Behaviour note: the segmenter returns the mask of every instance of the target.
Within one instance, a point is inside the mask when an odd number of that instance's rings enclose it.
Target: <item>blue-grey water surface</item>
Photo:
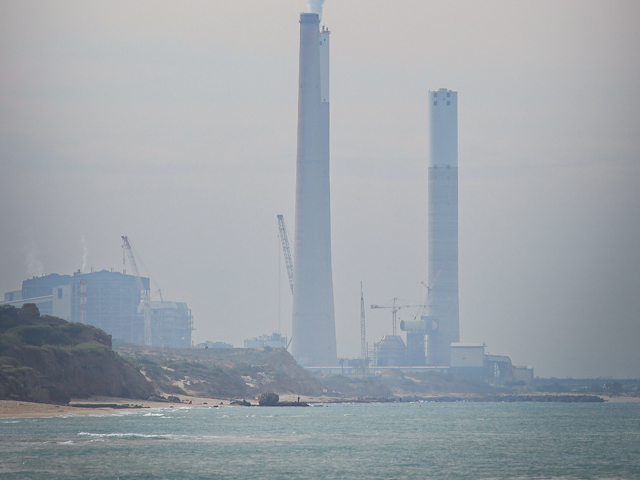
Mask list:
[[[182,479],[277,478],[290,479],[394,479],[417,478],[470,479],[640,479],[640,403],[572,404],[547,403],[397,403],[393,404],[342,404],[304,408],[278,407],[172,408],[126,411],[114,415],[0,419],[0,478],[23,479],[122,479],[161,478]]]

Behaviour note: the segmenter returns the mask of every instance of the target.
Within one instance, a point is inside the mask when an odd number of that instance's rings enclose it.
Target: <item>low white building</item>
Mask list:
[[[482,343],[472,343],[452,342],[450,345],[450,371],[452,375],[460,377],[467,377],[480,379],[484,378],[485,345]]]
[[[52,315],[63,319],[67,321],[71,321],[71,307],[72,287],[69,285],[54,286],[51,290],[51,294],[44,295],[36,297],[22,298],[22,291],[18,291],[8,292],[4,294],[4,300],[0,305],[11,305],[17,308],[21,308],[25,303],[31,303],[35,304],[42,315]]]
[[[534,371],[533,367],[527,366],[514,366],[513,372],[515,376],[517,382],[523,381],[525,385],[531,385],[534,380]]]
[[[278,333],[275,333],[269,336],[265,335],[244,340],[244,348],[255,348],[255,349],[267,347],[276,348],[287,348],[287,338],[282,336]]]

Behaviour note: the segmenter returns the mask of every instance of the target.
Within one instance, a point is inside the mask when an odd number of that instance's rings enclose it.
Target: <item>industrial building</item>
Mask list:
[[[297,150],[293,298],[292,354],[301,366],[332,366],[337,364],[334,303],[331,258],[331,249],[329,124],[329,31],[324,28],[319,30],[319,15],[315,13],[302,13],[300,17],[300,45]]]
[[[485,345],[481,343],[467,343],[453,342],[450,346],[450,371],[453,376],[472,378],[483,380],[485,376]]]
[[[151,345],[158,346],[180,348],[187,348],[191,346],[192,316],[187,304],[183,302],[161,301],[149,301],[151,321]],[[138,313],[143,315],[143,307],[140,303],[138,306]]]
[[[375,366],[403,366],[407,365],[406,358],[406,347],[404,342],[400,336],[396,335],[384,335],[380,342],[374,343],[374,350],[373,357]]]
[[[396,314],[399,309],[417,305],[398,305],[395,298],[392,306],[371,305],[371,308],[391,308],[393,321],[393,335],[385,335],[380,342],[374,344],[373,352],[367,356],[372,359],[372,365],[396,368],[424,369],[443,368],[453,376],[478,379],[499,385],[511,382],[533,383],[533,367],[515,367],[508,356],[490,355],[485,353],[485,345],[481,343],[460,343],[459,338],[458,249],[458,145],[457,122],[457,93],[445,88],[429,92],[430,146],[428,173],[428,280],[426,301],[420,307],[427,312],[418,320],[400,321],[400,330],[406,333],[406,344],[395,334]],[[361,296],[361,344],[364,340],[364,302]]]
[[[287,338],[282,336],[278,333],[274,333],[271,335],[263,335],[259,337],[255,337],[244,341],[244,348],[262,348],[266,347],[277,348],[287,348]]]
[[[225,343],[226,342],[222,342],[204,341],[206,342],[199,343],[195,345],[196,348],[207,349],[213,349],[222,348],[224,349],[233,348],[235,347],[231,344]]]
[[[19,307],[26,303],[35,303],[42,315],[55,315],[68,321],[82,323],[96,326],[111,335],[113,339],[138,344],[144,344],[144,316],[141,309],[141,294],[136,277],[118,272],[103,270],[84,274],[78,271],[71,275],[52,274],[23,281],[21,290],[5,293],[5,301],[1,304],[9,304]],[[171,302],[150,302],[152,345],[172,347],[191,347],[191,333],[193,326],[191,313],[185,303]],[[144,289],[149,290],[149,278],[140,277]]]

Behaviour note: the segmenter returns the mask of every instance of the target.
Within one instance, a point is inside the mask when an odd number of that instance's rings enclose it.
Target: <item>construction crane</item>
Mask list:
[[[392,330],[394,337],[396,334],[396,315],[398,311],[403,308],[419,308],[423,305],[397,305],[396,303],[399,299],[394,297],[392,301],[394,303],[390,306],[371,305],[372,309],[392,309]]]
[[[288,234],[284,220],[283,215],[279,214],[277,216],[279,227],[279,234],[282,246],[291,292],[293,295],[293,281],[294,269]]]
[[[361,336],[361,358],[364,362],[368,355],[366,343],[365,320],[365,307],[363,293],[363,287],[361,281],[361,312],[360,316]]]
[[[442,270],[444,266],[441,266],[436,273],[436,274],[430,286],[421,281],[421,284],[426,287],[427,291],[425,297],[424,303],[418,311],[414,317],[414,321],[419,316],[422,311],[430,307],[430,294],[437,281]],[[429,313],[427,310],[427,314]]]
[[[132,248],[127,236],[122,236],[123,248],[127,255],[142,297],[144,320],[144,344],[147,346],[151,346],[151,316],[150,307],[149,290],[145,289],[141,278]]]
[[[285,261],[291,293],[293,294],[293,282],[294,268],[291,251],[288,233],[284,220],[283,214],[278,214],[277,216],[279,228],[279,235],[282,246],[283,254]],[[291,336],[285,348],[288,350],[292,340]],[[279,323],[280,321],[280,311],[279,313]]]

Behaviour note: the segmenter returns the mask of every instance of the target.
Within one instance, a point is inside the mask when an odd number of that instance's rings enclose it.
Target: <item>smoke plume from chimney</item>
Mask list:
[[[319,15],[319,18],[321,22],[322,20],[322,11],[325,0],[306,0],[307,8],[308,13],[315,13]]]
[[[43,263],[39,260],[39,249],[36,243],[32,240],[27,246],[26,259],[26,268],[28,276],[39,276],[43,275],[44,271],[44,267]]]

